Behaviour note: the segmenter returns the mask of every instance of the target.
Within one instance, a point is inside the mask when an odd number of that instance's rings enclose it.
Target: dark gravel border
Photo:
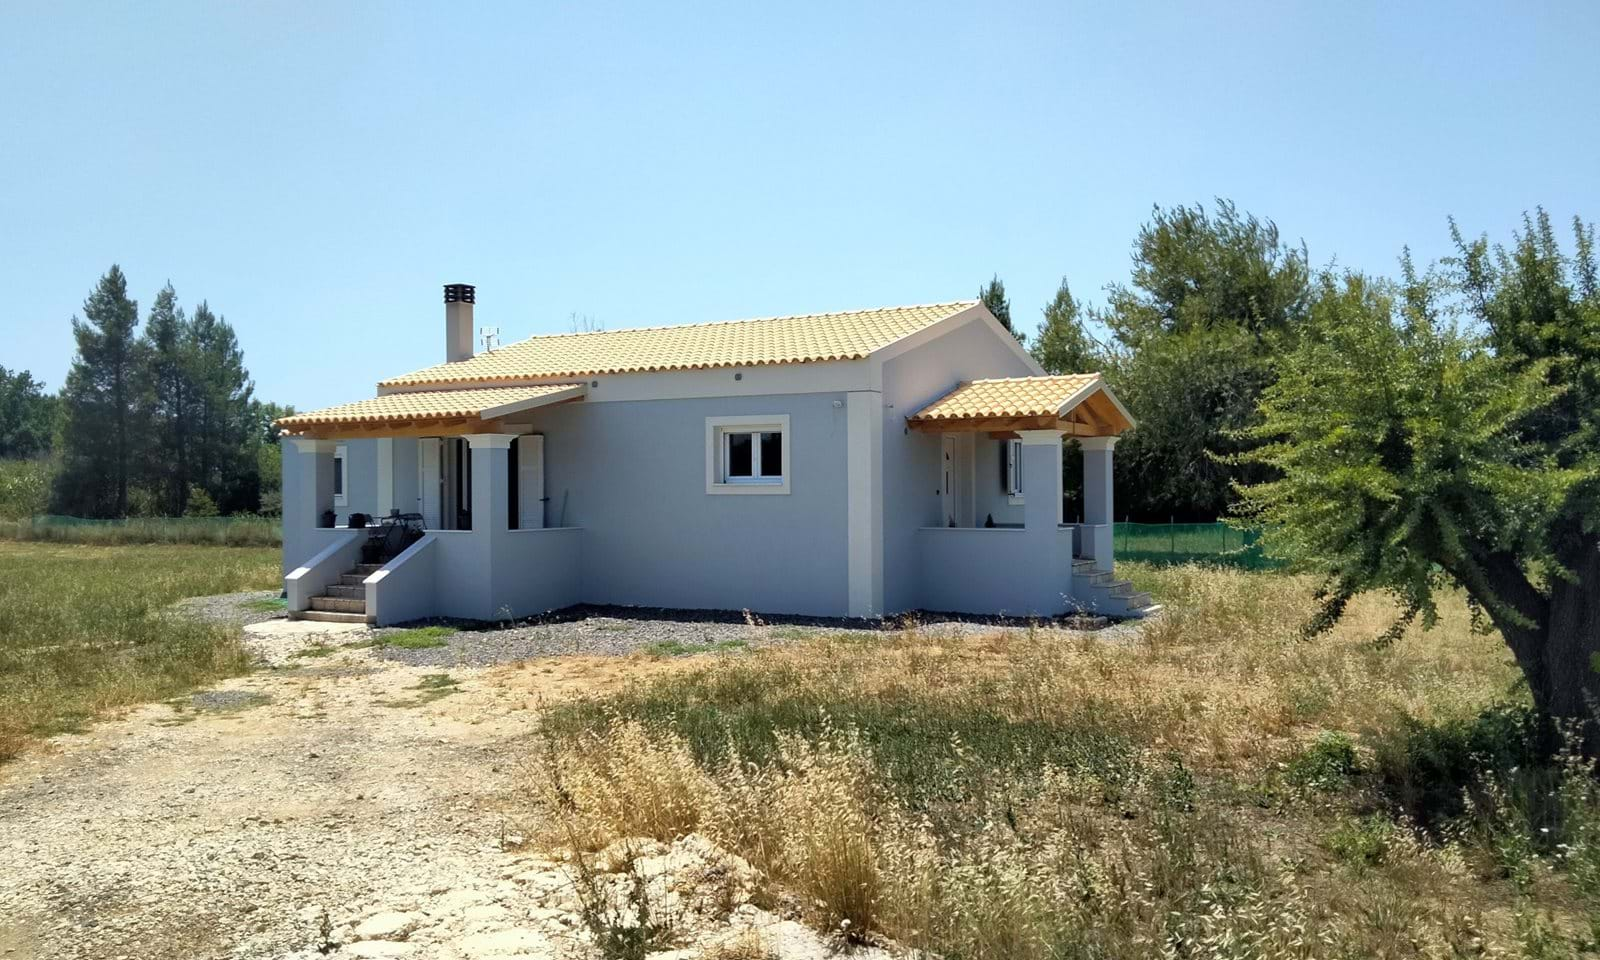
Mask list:
[[[416,666],[487,666],[555,656],[585,655],[618,656],[654,649],[667,653],[726,652],[800,641],[816,634],[848,632],[887,633],[913,628],[936,633],[987,633],[999,629],[1043,629],[1080,633],[1098,631],[1114,626],[1107,618],[1065,617],[1040,621],[1015,618],[920,614],[891,618],[844,618],[757,615],[741,611],[632,607],[583,604],[508,625],[471,621],[432,619],[374,631],[378,639],[405,629],[439,625],[457,630],[441,646],[412,649],[376,645],[372,652],[375,657]]]
[[[177,603],[172,608],[180,614],[204,620],[240,626],[286,617],[286,608],[273,610],[252,610],[246,604],[255,601],[277,600],[282,591],[267,590],[188,598]]]

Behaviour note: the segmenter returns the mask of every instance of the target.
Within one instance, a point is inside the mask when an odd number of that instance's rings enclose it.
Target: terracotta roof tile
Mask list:
[[[1058,416],[1069,400],[1100,380],[1100,373],[973,380],[962,382],[953,391],[907,418],[917,422],[1013,417]]]
[[[554,399],[565,391],[581,396],[582,384],[549,384],[536,386],[483,388],[395,393],[294,415],[274,421],[276,426],[291,433],[311,427],[344,424],[481,417],[483,412],[510,404],[519,404],[544,398]]]
[[[436,365],[380,382],[380,387],[499,381],[608,374],[862,359],[876,350],[974,305],[976,300],[940,304],[885,308],[859,311],[570,334],[536,336],[466,360]]]

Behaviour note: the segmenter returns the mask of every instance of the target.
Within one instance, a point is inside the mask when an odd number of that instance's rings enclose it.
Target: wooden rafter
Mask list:
[[[378,438],[409,438],[459,436],[490,433],[526,433],[529,425],[508,423],[502,419],[487,420],[461,417],[434,420],[365,421],[340,424],[324,424],[312,425],[291,435],[316,439],[340,440]]]

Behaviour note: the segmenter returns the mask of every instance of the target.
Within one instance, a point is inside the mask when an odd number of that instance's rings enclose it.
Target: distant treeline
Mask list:
[[[279,454],[270,423],[290,409],[257,400],[234,329],[203,300],[186,315],[170,282],[157,293],[140,334],[139,304],[128,296],[126,276],[114,264],[96,285],[72,325],[78,350],[61,391],[52,395],[29,372],[0,369],[0,519],[44,512],[90,518],[280,513]]]

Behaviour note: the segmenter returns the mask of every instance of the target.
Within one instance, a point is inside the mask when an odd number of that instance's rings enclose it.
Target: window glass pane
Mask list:
[[[344,491],[344,460],[341,456],[334,459],[334,474],[333,493],[336,495],[343,495]]]
[[[748,478],[753,476],[753,435],[748,433],[729,433],[727,437],[727,454],[726,475],[731,478],[739,477]]]
[[[782,477],[782,434],[778,432],[764,432],[760,434],[761,451],[760,449],[761,477]]]

